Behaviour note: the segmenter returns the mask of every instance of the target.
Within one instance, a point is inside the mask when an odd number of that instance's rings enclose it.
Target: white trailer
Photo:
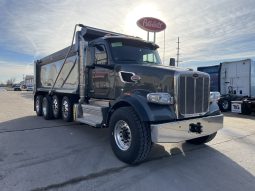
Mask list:
[[[228,62],[224,62],[220,64],[220,76],[219,74],[220,82],[220,92],[222,96],[218,103],[222,111],[227,111],[231,109],[231,104],[235,104],[233,106],[239,105],[239,111],[245,114],[251,113],[255,109],[248,103],[253,102],[255,95],[255,62],[249,58],[244,60]]]
[[[231,62],[227,62],[221,63],[220,70],[220,90],[221,94],[225,95],[228,94],[234,94],[238,96],[249,96],[247,97],[255,96],[255,63],[251,59],[247,59],[245,60],[235,61]]]

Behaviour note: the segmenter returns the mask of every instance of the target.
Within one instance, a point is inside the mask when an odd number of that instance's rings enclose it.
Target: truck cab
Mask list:
[[[97,39],[89,44],[94,50],[92,55],[94,63],[88,63],[94,65],[90,70],[89,75],[91,75],[90,88],[93,91],[90,91],[90,97],[97,98],[115,99],[127,91],[130,91],[124,87],[127,83],[129,85],[136,80],[133,73],[131,68],[137,68],[137,69],[143,65],[148,65],[148,66],[161,64],[160,58],[157,51],[158,46],[154,44],[143,41],[137,38],[116,36],[108,36]]]

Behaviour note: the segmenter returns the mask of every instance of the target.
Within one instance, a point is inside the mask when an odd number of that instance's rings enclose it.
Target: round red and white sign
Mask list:
[[[144,17],[142,18],[137,21],[137,25],[144,30],[151,32],[159,32],[165,29],[166,28],[166,24],[162,21],[158,19],[151,17]]]

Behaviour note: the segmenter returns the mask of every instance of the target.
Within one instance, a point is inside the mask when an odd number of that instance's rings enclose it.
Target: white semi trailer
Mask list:
[[[227,111],[232,109],[232,111],[239,112],[245,114],[249,114],[255,110],[255,66],[255,62],[249,58],[245,60],[236,61],[228,62],[224,62],[220,64],[219,76],[220,80],[220,92],[222,96],[218,103],[221,110],[223,111]]]

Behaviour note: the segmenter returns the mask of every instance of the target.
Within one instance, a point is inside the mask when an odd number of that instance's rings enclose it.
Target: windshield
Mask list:
[[[161,64],[160,58],[157,51],[155,49],[152,44],[136,40],[124,39],[110,39],[109,42],[113,60],[117,62],[120,61],[124,61],[132,63],[142,63],[157,64]]]

